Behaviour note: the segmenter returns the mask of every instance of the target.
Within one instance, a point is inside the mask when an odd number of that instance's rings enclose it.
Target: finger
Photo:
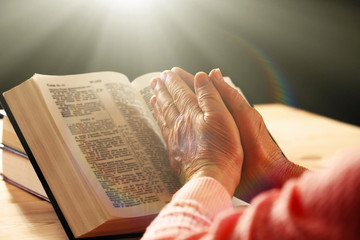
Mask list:
[[[154,92],[156,96],[156,102],[158,106],[162,116],[163,117],[166,124],[169,128],[172,128],[176,119],[179,115],[179,111],[176,106],[171,95],[170,94],[167,90],[167,89],[163,82],[158,78],[153,78],[150,83],[150,85],[153,89]]]
[[[240,111],[244,111],[251,109],[251,108],[246,100],[239,92],[224,81],[222,74],[220,70],[221,69],[215,69],[211,71],[209,75],[211,79],[227,107],[234,117],[239,114]]]
[[[150,99],[150,103],[152,107],[153,107],[157,122],[161,131],[163,137],[167,144],[168,140],[169,132],[169,127],[168,127],[164,118],[161,112],[161,110],[157,102],[157,100],[156,96],[154,96]]]
[[[252,149],[252,147],[263,146],[267,146],[267,148],[275,147],[276,151],[281,151],[272,137],[269,133],[262,117],[258,111],[254,108],[250,106],[245,98],[235,89],[225,82],[222,75],[220,70],[217,69],[211,72],[210,77],[211,78],[230,112],[234,118],[240,133],[243,144],[244,149]]]
[[[200,72],[195,75],[195,89],[200,108],[204,113],[204,114],[213,112],[220,113],[228,113],[228,111],[219,93],[206,73]]]
[[[194,93],[189,87],[182,79],[177,73],[168,70],[163,72],[160,77],[165,85],[173,100],[180,113],[181,114],[185,114],[186,112],[193,111],[199,111],[200,109],[198,104],[197,99]]]
[[[190,89],[194,91],[194,75],[193,75],[186,71],[178,67],[173,67],[171,70],[178,74],[185,82],[189,87]]]

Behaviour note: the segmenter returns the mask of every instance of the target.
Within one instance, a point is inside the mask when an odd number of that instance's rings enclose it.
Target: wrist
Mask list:
[[[289,161],[282,153],[278,146],[271,141],[266,144],[260,144],[255,148],[245,150],[245,160],[243,168],[248,170],[242,173],[240,185],[236,188],[235,196],[249,202],[255,196],[264,191],[274,188],[280,188],[288,180],[292,178],[299,177],[306,169]]]
[[[207,166],[191,173],[188,172],[187,177],[184,178],[185,182],[185,183],[191,180],[199,178],[208,177],[209,177],[215,180],[221,184],[227,191],[230,195],[231,196],[233,196],[236,188],[239,183],[240,179],[240,173],[236,174],[232,174],[219,168],[216,166]]]

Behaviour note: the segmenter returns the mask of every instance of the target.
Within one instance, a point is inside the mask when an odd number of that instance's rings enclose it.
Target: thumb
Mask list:
[[[215,87],[207,74],[203,72],[200,72],[195,75],[194,81],[194,85],[197,98],[199,106],[203,112],[204,113],[222,113],[227,111],[227,109],[219,93]]]

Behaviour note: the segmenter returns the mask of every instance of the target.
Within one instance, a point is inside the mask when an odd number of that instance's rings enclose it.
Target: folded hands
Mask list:
[[[289,178],[299,176],[305,169],[292,163],[286,159],[267,131],[265,124],[261,116],[255,109],[251,107],[238,91],[231,87],[225,82],[219,69],[212,70],[209,75],[202,72],[198,73],[194,76],[182,69],[176,67],[171,70],[164,71],[159,78],[152,79],[150,84],[155,94],[150,101],[156,116],[164,138],[168,145],[170,164],[183,183],[197,177],[205,176],[214,178],[226,188],[230,195],[235,195],[245,200],[249,200],[258,193],[269,188],[279,187]]]

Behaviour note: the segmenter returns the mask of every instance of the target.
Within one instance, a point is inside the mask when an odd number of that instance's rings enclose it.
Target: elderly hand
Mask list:
[[[198,73],[194,78],[194,84],[195,94],[177,73],[173,71],[164,71],[160,78],[153,78],[150,84],[155,93],[150,102],[153,107],[164,138],[168,145],[169,156],[171,165],[182,181],[186,182],[193,178],[206,176],[211,177],[219,181],[227,190],[231,196],[239,183],[242,165],[243,153],[241,146],[239,132],[233,118],[223,102],[218,92],[207,74],[203,73]]]
[[[214,69],[209,75],[216,88],[225,104],[231,113],[237,125],[244,154],[244,161],[242,169],[241,181],[234,195],[248,201],[254,196],[260,192],[270,188],[279,187],[290,178],[300,176],[305,169],[299,166],[294,164],[286,159],[279,148],[270,135],[261,116],[257,111],[249,105],[239,92],[224,82],[223,77],[219,69]],[[180,68],[173,68],[172,70],[182,77],[189,86],[193,85],[194,76]]]

